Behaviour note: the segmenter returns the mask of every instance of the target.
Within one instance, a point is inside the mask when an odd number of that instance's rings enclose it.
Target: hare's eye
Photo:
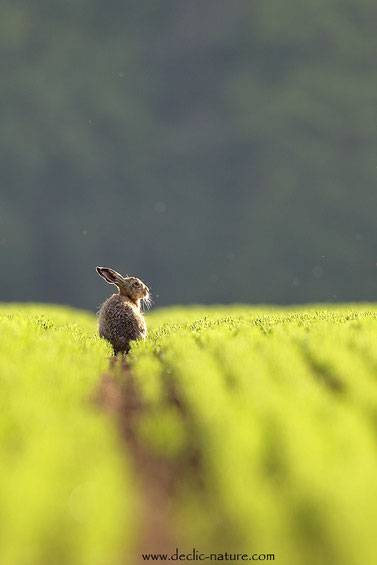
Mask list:
[[[140,282],[136,281],[134,284],[136,285],[134,286],[138,286],[136,287],[140,286]]]

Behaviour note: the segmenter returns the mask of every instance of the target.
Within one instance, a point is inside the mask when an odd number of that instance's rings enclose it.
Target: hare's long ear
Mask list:
[[[120,274],[110,268],[98,267],[96,269],[99,275],[103,277],[109,284],[121,285],[124,281],[124,278]]]

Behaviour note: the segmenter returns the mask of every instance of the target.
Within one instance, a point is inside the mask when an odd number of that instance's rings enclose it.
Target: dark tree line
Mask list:
[[[320,0],[310,4],[296,0],[260,2],[217,0],[187,1],[85,0],[37,0],[33,2],[4,0],[0,11],[0,57],[2,65],[0,131],[1,170],[0,241],[2,271],[0,299],[63,302],[94,309],[108,292],[94,271],[97,264],[142,277],[153,289],[157,304],[201,302],[280,302],[374,300],[377,296],[376,191],[377,5],[373,0]]]

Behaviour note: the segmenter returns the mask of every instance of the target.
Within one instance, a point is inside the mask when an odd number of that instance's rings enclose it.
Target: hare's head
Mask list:
[[[96,269],[99,275],[103,277],[109,284],[113,284],[117,286],[119,290],[119,294],[131,299],[135,303],[142,299],[148,304],[149,302],[149,289],[141,280],[135,277],[124,277],[110,268],[98,267]]]

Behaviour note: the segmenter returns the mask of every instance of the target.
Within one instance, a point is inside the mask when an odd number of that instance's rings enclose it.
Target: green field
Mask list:
[[[0,565],[121,565],[141,562],[141,552],[191,551],[193,547],[207,553],[275,554],[275,562],[284,565],[352,565],[377,563],[376,525],[377,515],[377,307],[371,305],[317,306],[293,309],[235,306],[173,308],[152,312],[147,318],[150,331],[146,342],[134,342],[127,364],[120,360],[110,363],[111,348],[96,336],[96,317],[79,311],[49,306],[3,305],[0,320],[0,462]]]

